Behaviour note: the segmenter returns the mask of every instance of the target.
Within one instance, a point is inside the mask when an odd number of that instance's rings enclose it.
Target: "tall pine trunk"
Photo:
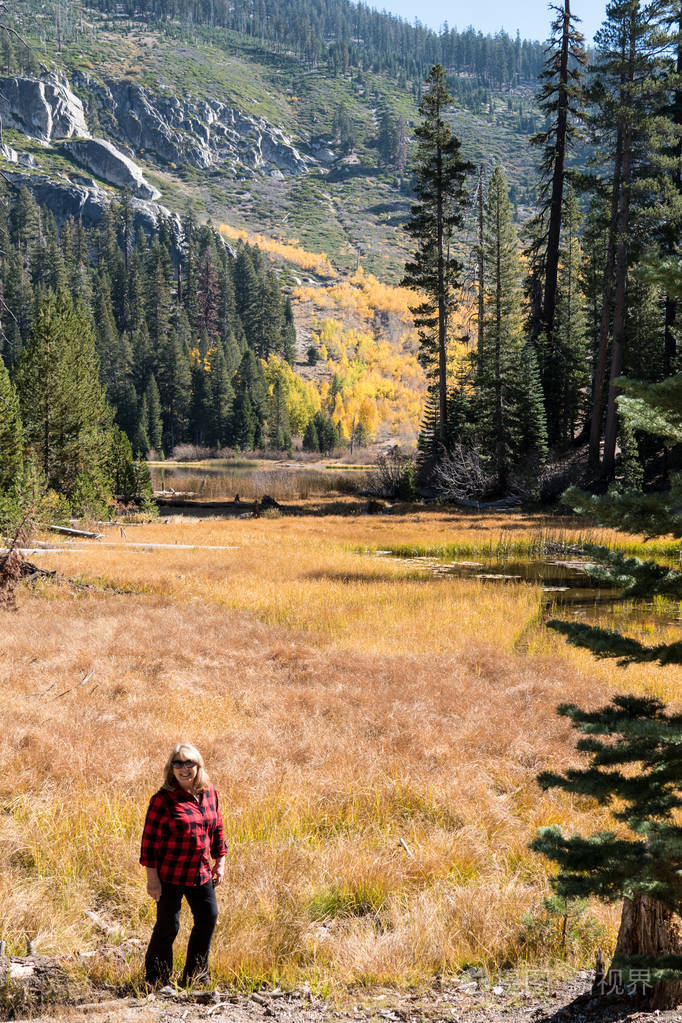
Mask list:
[[[484,238],[484,201],[483,178],[483,166],[481,165],[479,172],[479,178],[477,190],[478,222],[478,322],[477,345],[477,355],[480,362],[483,347],[484,325],[484,254],[483,250]]]
[[[602,308],[599,341],[593,373],[592,394],[592,409],[588,460],[590,469],[594,471],[598,470],[601,459],[602,413],[603,401],[610,333],[613,280],[616,246],[618,212],[620,201],[622,168],[623,130],[618,129],[616,143],[606,261],[604,273],[602,296]]]
[[[677,300],[666,295],[665,305],[664,364],[663,368],[664,376],[670,376],[675,370],[676,354],[676,337],[675,330],[677,318]],[[673,123],[679,132],[682,127],[682,13],[680,13],[678,24],[678,32],[676,70],[676,86],[674,91],[673,110]],[[678,193],[682,193],[682,136],[678,136],[674,151],[675,164],[673,174],[674,183]],[[673,239],[673,247],[677,240]]]
[[[614,382],[621,375],[623,367],[629,246],[629,218],[633,149],[633,132],[632,113],[627,111],[623,137],[622,180],[621,184],[617,226],[614,308],[610,377],[604,445],[603,472],[607,478],[613,477],[615,469],[615,452],[618,427],[617,399],[618,391]],[[627,81],[630,85],[634,79],[636,47],[635,21],[631,19],[629,34],[629,56]],[[621,102],[627,105],[628,97],[626,89],[621,88]]]
[[[568,119],[568,72],[570,13],[570,0],[564,0],[563,22],[558,91],[556,132],[546,256],[543,316],[548,356],[547,375],[545,382],[545,395],[550,399],[547,404],[549,439],[550,443],[557,443],[560,427],[559,374],[560,370],[555,335],[555,321],[559,257]]]
[[[496,265],[495,326],[495,442],[496,449],[499,489],[504,490],[507,480],[507,471],[505,447],[505,437],[503,411],[502,378],[502,321],[501,238],[501,219],[499,203],[496,212],[496,249],[495,253]]]

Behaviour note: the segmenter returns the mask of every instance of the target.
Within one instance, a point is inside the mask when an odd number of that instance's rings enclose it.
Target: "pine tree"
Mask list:
[[[258,276],[253,263],[255,252],[247,246],[242,246],[238,252],[234,268],[234,282],[236,311],[246,336],[249,345],[254,346],[258,338],[260,322],[260,312],[258,296],[259,288]]]
[[[302,444],[304,451],[316,452],[320,452],[320,445],[317,431],[315,418],[313,417],[306,426],[303,436]]]
[[[185,439],[188,426],[188,414],[191,398],[191,372],[187,341],[189,325],[184,309],[178,319],[178,326],[171,329],[168,336],[162,343],[159,356],[158,383],[162,410],[164,450],[171,452],[175,446]]]
[[[267,416],[269,445],[273,448],[280,451],[288,449],[291,445],[291,436],[285,391],[281,375],[277,374],[268,397],[268,409]]]
[[[96,279],[93,300],[93,318],[95,329],[101,381],[105,388],[109,400],[116,406],[125,386],[126,368],[123,359],[123,352],[111,302],[111,283],[106,270],[101,270]]]
[[[297,338],[291,299],[287,297],[284,304],[281,347],[282,356],[291,366],[296,362],[296,344]]]
[[[163,340],[167,335],[170,326],[171,298],[169,283],[170,273],[170,260],[167,252],[156,239],[149,251],[146,261],[146,287],[145,301],[147,325],[152,349],[157,356]]]
[[[629,992],[643,996],[653,1008],[675,1008],[682,997],[682,945],[674,918],[680,907],[678,867],[682,829],[675,818],[682,807],[682,714],[667,714],[661,701],[651,697],[615,696],[610,704],[589,712],[567,703],[558,708],[583,735],[576,747],[591,758],[586,768],[569,769],[563,776],[544,771],[537,779],[543,788],[557,787],[575,796],[590,797],[609,810],[621,828],[599,832],[587,838],[575,835],[567,839],[557,827],[543,828],[531,847],[560,865],[553,886],[558,895],[567,899],[594,895],[608,902],[623,900],[621,923],[613,960],[606,976],[595,978],[594,995]]]
[[[587,411],[585,399],[588,382],[588,345],[585,307],[581,284],[582,268],[582,251],[580,241],[580,212],[573,189],[568,185],[564,200],[563,225],[559,250],[556,309],[554,327],[554,349],[562,369],[558,390],[559,408],[555,415],[556,437],[564,448],[574,439],[577,428],[585,422]]]
[[[5,336],[2,353],[11,367],[15,364],[32,329],[34,314],[33,292],[28,272],[24,269],[20,255],[15,247],[11,246],[8,256],[4,293],[3,323]]]
[[[506,184],[502,170],[498,164],[492,173],[484,210],[483,247],[483,262],[485,283],[483,334],[475,384],[478,418],[483,444],[490,453],[491,465],[501,491],[507,487],[512,466],[518,459],[522,445],[519,399],[522,387],[521,351],[523,342],[519,251]]]
[[[105,486],[104,476],[113,417],[100,384],[95,340],[87,314],[79,303],[74,304],[65,291],[49,296],[42,303],[28,344],[22,353],[17,369],[17,385],[26,440],[50,487],[69,496],[80,478],[91,480],[98,489]]]
[[[233,405],[230,432],[230,437],[232,445],[242,450],[254,449],[257,445],[258,429],[258,421],[248,389],[237,387]]]
[[[220,293],[218,275],[210,249],[206,250],[200,262],[196,284],[196,296],[197,310],[196,325],[197,329],[205,331],[210,341],[217,336],[220,319]]]
[[[541,77],[543,84],[538,104],[549,120],[549,127],[531,139],[532,144],[542,146],[540,209],[536,217],[535,243],[531,250],[532,276],[541,279],[542,293],[541,324],[532,329],[531,335],[543,334],[545,347],[542,372],[546,406],[548,410],[550,444],[559,441],[561,415],[560,386],[563,375],[563,365],[555,338],[555,322],[564,191],[566,175],[566,160],[570,146],[577,133],[576,125],[581,116],[582,100],[582,77],[586,59],[583,37],[577,29],[570,8],[570,0],[564,0],[563,9],[555,8],[557,16],[552,24],[553,35]]]
[[[594,81],[590,94],[595,112],[592,117],[593,133],[598,133],[600,143],[610,145],[610,215],[608,244],[604,278],[600,334],[595,362],[592,417],[590,435],[590,463],[595,470],[598,466],[603,419],[602,395],[608,378],[607,404],[602,471],[607,478],[613,478],[618,427],[616,381],[624,369],[628,281],[633,259],[633,218],[636,212],[636,187],[648,162],[650,152],[660,147],[660,119],[651,116],[654,98],[659,92],[658,76],[653,59],[656,46],[650,9],[644,8],[639,0],[614,0],[607,7],[607,19],[597,35],[598,53],[593,71]]]
[[[145,392],[144,397],[147,413],[147,434],[149,442],[149,447],[158,453],[162,448],[162,431],[163,427],[159,391],[154,375],[152,374],[149,379]]]
[[[424,302],[412,309],[420,340],[419,358],[426,371],[438,407],[437,441],[446,448],[448,437],[447,410],[447,358],[448,318],[457,307],[457,291],[463,265],[454,255],[454,231],[463,224],[463,210],[467,200],[465,185],[466,176],[473,168],[460,156],[460,143],[443,118],[453,100],[448,91],[444,68],[439,64],[432,67],[420,108],[421,122],[415,132],[418,141],[415,192],[418,200],[412,207],[406,229],[418,246],[413,259],[406,264],[402,285],[424,292]]]
[[[653,1007],[674,1007],[682,998],[682,943],[673,914],[680,910],[679,855],[682,831],[676,816],[682,806],[682,762],[682,716],[667,714],[657,699],[619,695],[609,706],[589,713],[570,705],[559,708],[586,736],[577,747],[592,756],[587,769],[540,776],[540,784],[594,797],[601,805],[611,807],[616,820],[627,826],[627,833],[601,832],[588,838],[566,838],[556,829],[546,829],[533,845],[560,865],[555,885],[558,892],[567,896],[593,894],[610,901],[624,899],[615,957],[606,980],[606,990],[612,988],[620,971],[631,984],[646,977]],[[570,489],[563,500],[576,510],[587,511],[605,525],[650,536],[669,534],[681,536],[682,473],[672,477],[669,492],[654,494],[620,490],[598,498]],[[621,413],[631,427],[679,444],[682,440],[682,373],[654,385],[618,380],[623,393],[619,399]],[[589,548],[586,553],[602,567],[594,574],[619,586],[625,599],[665,597],[678,601],[682,598],[682,573],[652,561],[644,562],[604,548]],[[620,664],[639,663],[682,664],[682,641],[648,645],[618,632],[572,622],[551,621],[547,625],[566,635],[569,642],[590,649],[596,657],[617,658]],[[681,291],[679,277],[674,293]]]
[[[210,398],[210,405],[208,411],[207,434],[207,441],[210,445],[219,448],[228,442],[230,418],[234,397],[234,391],[230,382],[222,346],[218,344],[210,351],[210,370],[208,383]]]
[[[261,364],[249,347],[245,352],[233,381],[235,396],[232,412],[230,433],[233,443],[244,449],[264,446],[264,426],[266,414],[267,386]]]
[[[0,358],[0,494],[8,492],[15,486],[23,466],[23,431],[20,414],[18,397],[2,358]]]
[[[190,354],[191,370],[191,401],[189,411],[189,426],[193,443],[197,445],[203,445],[209,443],[208,435],[211,399],[209,381],[210,363],[208,353],[208,343],[204,332],[198,347],[192,349]]]

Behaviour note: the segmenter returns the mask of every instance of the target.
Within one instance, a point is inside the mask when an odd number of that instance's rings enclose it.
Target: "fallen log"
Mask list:
[[[28,580],[40,577],[55,577],[57,574],[56,570],[49,570],[41,568],[33,563],[28,561],[23,561],[20,570],[22,578]]]
[[[30,579],[38,577],[55,577],[57,574],[56,570],[49,570],[41,568],[33,563],[22,559],[18,563],[16,569],[18,576],[24,579]],[[8,558],[12,552],[4,551],[0,553],[0,574],[3,570]],[[18,555],[21,555],[21,548],[14,548]]]
[[[49,526],[49,530],[68,535],[96,539],[102,538],[103,534],[90,531],[80,530],[69,527],[54,525]]]

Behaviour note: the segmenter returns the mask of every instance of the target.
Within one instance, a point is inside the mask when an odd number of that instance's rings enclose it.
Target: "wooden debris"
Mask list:
[[[48,530],[68,535],[86,538],[99,539],[104,535],[101,533],[76,529],[74,528],[56,525],[51,525]]]

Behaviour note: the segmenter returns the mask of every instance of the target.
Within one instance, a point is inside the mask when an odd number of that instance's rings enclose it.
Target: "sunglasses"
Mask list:
[[[174,759],[172,762],[172,767],[176,769],[181,769],[189,767],[195,767],[196,765],[194,761],[190,760],[186,760]]]

